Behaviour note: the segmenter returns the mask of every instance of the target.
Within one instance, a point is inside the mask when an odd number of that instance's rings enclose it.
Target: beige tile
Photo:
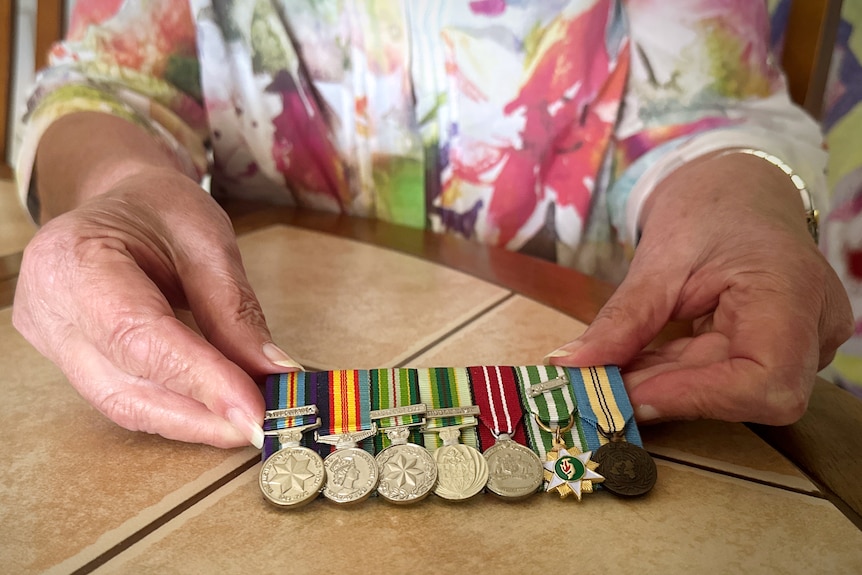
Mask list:
[[[240,246],[249,278],[259,298],[276,342],[301,363],[318,369],[390,367],[436,341],[508,295],[507,291],[459,272],[392,251],[349,240],[284,226],[274,226],[240,237]]]
[[[14,182],[7,180],[0,180],[0,256],[8,255],[22,251],[33,235],[36,229],[27,215],[18,198]]]
[[[542,364],[544,356],[551,351],[576,338],[586,329],[586,325],[553,309],[521,296],[515,296],[491,310],[486,314],[421,355],[408,361],[409,365],[419,367],[484,365],[527,365]]]
[[[810,493],[819,493],[818,488],[795,466],[750,430],[744,424],[705,420],[700,421],[672,422],[640,428],[646,448],[655,455],[768,483]]]
[[[168,441],[158,437],[122,430],[85,403],[65,380],[61,373],[20,337],[10,325],[10,309],[0,310],[0,371],[2,375],[3,399],[0,403],[0,434],[3,454],[0,475],[0,572],[21,574],[41,572],[53,565],[62,564],[62,571],[71,572],[117,544],[257,456],[254,449],[226,451]]]
[[[375,499],[351,508],[339,508],[322,499],[296,511],[280,511],[267,506],[258,492],[257,466],[105,564],[97,573],[157,574],[171,572],[206,573],[521,573],[858,573],[862,568],[862,533],[825,500],[669,463],[659,463],[659,482],[651,494],[642,500],[620,500],[604,492],[585,496],[581,503],[542,493],[515,505],[483,495],[467,503],[455,504],[432,498],[413,506],[393,506]]]

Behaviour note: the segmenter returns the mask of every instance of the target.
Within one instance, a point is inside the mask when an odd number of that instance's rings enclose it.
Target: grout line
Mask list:
[[[259,463],[259,456],[255,456],[224,475],[178,505],[163,514],[144,527],[136,531],[83,566],[73,571],[71,575],[82,575],[90,573],[102,566],[168,523],[193,507]],[[683,459],[650,452],[652,457],[664,461],[761,485],[828,501],[831,499],[820,493],[814,493],[773,482],[750,477],[745,475],[702,464],[694,463]],[[468,324],[497,307],[516,294],[511,294],[496,304],[491,306],[466,323]],[[407,361],[420,354],[413,354]],[[465,325],[455,330],[462,329]]]
[[[216,491],[259,463],[260,459],[259,454],[221,477],[195,494],[161,515],[145,526],[137,530],[81,567],[72,572],[71,575],[83,575],[92,572],[120,554],[176,517],[180,515]]]
[[[83,575],[89,573],[103,565],[169,522],[197,504],[250,469],[260,461],[258,455],[231,471],[180,504],[160,516],[149,524],[135,532],[72,573],[72,575]],[[742,474],[661,454],[650,452],[652,456],[657,459],[737,479],[819,499],[828,500],[830,499],[821,493],[814,493],[774,482],[750,477]],[[507,295],[479,311],[399,362],[402,366],[414,360],[501,306],[519,294],[510,291]],[[318,370],[313,366],[304,366],[309,371]]]
[[[712,467],[704,464],[696,463],[683,459],[656,453],[650,451],[650,455],[654,458],[726,476],[766,486],[771,487],[820,499],[827,499],[822,493],[815,493],[801,489],[792,487],[779,483],[751,477],[743,474],[730,471],[716,467]]]
[[[510,291],[507,295],[498,300],[487,307],[479,311],[474,315],[469,317],[459,324],[413,353],[397,362],[399,367],[407,366],[409,363],[445,341],[454,335],[501,306],[518,295],[514,292]]]
[[[219,489],[224,486],[255,465],[260,461],[258,455],[234,469],[173,508],[167,511],[145,526],[131,534],[84,565],[72,572],[72,575],[83,575],[91,572],[100,567],[186,511],[190,509]],[[519,294],[509,291],[506,295],[488,306],[480,310],[443,334],[402,360],[402,364],[413,360],[502,305]],[[307,371],[313,371],[319,369],[309,365],[305,367]]]

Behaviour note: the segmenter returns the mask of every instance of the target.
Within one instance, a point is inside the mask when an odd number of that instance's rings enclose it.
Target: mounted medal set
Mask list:
[[[483,366],[462,368],[350,370],[292,373],[269,376],[266,386],[265,440],[259,485],[266,499],[280,508],[296,508],[322,495],[339,505],[359,502],[374,494],[398,505],[418,502],[431,493],[451,501],[466,500],[485,490],[507,500],[521,500],[542,490],[580,499],[599,485],[618,496],[631,497],[646,494],[656,482],[656,466],[642,445],[629,401],[617,367],[564,368],[549,366]]]

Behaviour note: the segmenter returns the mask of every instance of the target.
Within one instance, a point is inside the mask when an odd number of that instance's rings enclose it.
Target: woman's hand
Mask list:
[[[48,222],[36,235],[24,253],[13,309],[13,325],[42,353],[57,364],[80,394],[106,416],[127,429],[156,433],[171,439],[229,447],[262,443],[263,398],[253,378],[271,372],[295,370],[299,366],[273,344],[260,307],[246,278],[231,224],[219,205],[194,182],[172,168],[147,168],[116,180],[108,189]],[[175,318],[173,308],[190,308],[203,337]]]
[[[781,171],[762,160],[742,153],[705,158],[676,171],[652,193],[642,215],[642,236],[627,276],[582,337],[547,356],[550,362],[560,365],[620,364],[639,421],[687,418],[709,418],[780,425],[796,422],[805,412],[817,371],[829,364],[837,347],[851,335],[853,326],[850,305],[841,283],[808,234],[802,204],[797,191]],[[670,320],[692,320],[694,335],[672,341],[654,349],[644,349]]]

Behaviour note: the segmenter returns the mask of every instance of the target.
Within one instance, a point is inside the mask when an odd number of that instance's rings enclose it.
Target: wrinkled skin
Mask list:
[[[261,350],[271,339],[261,309],[246,279],[231,223],[216,202],[192,181],[173,170],[150,170],[120,180],[110,190],[49,221],[36,235],[25,251],[14,303],[13,324],[42,353],[58,365],[79,393],[105,415],[125,428],[160,434],[168,438],[231,447],[247,444],[263,416],[264,402],[253,377],[286,369],[273,364]],[[190,308],[205,339],[177,319],[172,308]]]
[[[805,412],[817,372],[831,361],[837,347],[851,335],[853,326],[849,301],[840,280],[818,250],[806,228],[802,204],[797,192],[780,171],[756,158],[741,154],[707,158],[676,171],[655,190],[642,215],[642,236],[626,278],[581,338],[548,355],[549,362],[561,365],[617,364],[623,367],[624,379],[639,421],[704,418],[782,425],[797,421]],[[692,321],[693,335],[644,350],[670,319]]]

